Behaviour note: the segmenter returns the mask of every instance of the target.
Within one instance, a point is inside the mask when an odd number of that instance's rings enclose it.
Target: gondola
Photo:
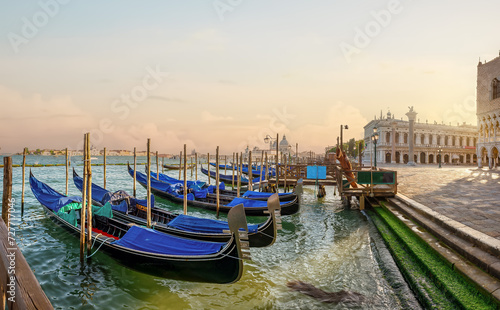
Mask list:
[[[174,170],[178,170],[183,169],[183,166],[176,164],[178,165],[173,164],[169,165],[170,164],[163,164],[163,166],[165,169]],[[188,164],[187,167],[189,169],[195,165],[192,164]]]
[[[201,218],[185,215],[180,215],[161,208],[154,207],[154,196],[152,199],[151,218],[154,225],[154,229],[166,233],[192,239],[217,242],[228,242],[231,238],[231,234],[226,231],[230,230],[226,221]],[[113,217],[122,221],[134,223],[143,226],[147,224],[146,215],[146,200],[139,200],[134,197],[130,196],[123,191],[112,192],[92,183],[92,198],[95,205],[102,206],[109,202],[113,210]],[[267,204],[270,215],[264,223],[248,225],[249,230],[248,235],[250,247],[264,247],[272,245],[276,239],[278,227],[276,223],[280,220],[280,207],[278,198],[268,200]],[[83,187],[83,180],[73,169],[73,180],[76,187],[81,191]]]
[[[227,184],[232,184],[233,182],[233,174],[229,175],[221,174],[219,172],[219,180]],[[210,171],[210,172],[202,166],[201,168],[201,172],[206,175],[212,177],[214,180],[216,177],[216,171]],[[242,176],[240,178],[240,184],[243,185],[248,185],[249,183],[249,179]],[[259,177],[256,178],[252,180],[252,184],[257,184],[261,181]],[[238,180],[236,173],[234,176],[234,183],[236,184]]]
[[[259,177],[261,174],[260,170],[260,166],[255,166],[257,167],[252,167],[252,171],[253,177]],[[218,169],[233,170],[233,166],[220,164]],[[248,165],[243,165],[242,169],[241,170],[244,174],[248,175],[249,171]],[[268,176],[273,177],[271,176],[275,176],[275,173],[274,168],[268,168],[269,171]],[[265,176],[266,172],[266,168],[264,166],[262,172]],[[215,168],[216,168],[216,164],[214,163],[209,163]],[[234,169],[237,170],[239,169]]]
[[[243,271],[242,259],[246,253],[241,251],[245,246],[240,243],[240,229],[248,230],[242,205],[234,207],[228,215],[229,225],[233,237],[226,243],[195,240],[174,236],[135,225],[130,225],[113,217],[108,205],[103,207],[93,207],[93,226],[91,240],[94,245],[130,268],[156,276],[181,280],[212,283],[232,283],[237,281],[241,278]],[[68,197],[56,191],[47,185],[37,180],[30,171],[30,185],[33,193],[51,219],[74,235],[80,235],[81,196]]]
[[[220,196],[220,201],[219,212],[227,212],[236,205],[243,204],[246,216],[261,216],[266,215],[268,211],[266,202],[241,198],[236,198],[225,196]],[[183,190],[181,185],[177,186],[170,185],[164,182],[151,178],[151,189],[152,193],[159,196],[180,204],[183,204]],[[187,193],[187,202],[188,206],[196,207],[216,211],[216,199],[207,195],[207,193],[203,191],[193,193]],[[299,209],[299,207],[297,196],[293,201],[284,202],[280,202],[281,210],[281,215],[289,215],[297,213]],[[147,175],[140,172],[136,171],[136,179],[143,187],[147,188]],[[133,178],[134,170],[128,165],[128,172]]]
[[[247,190],[241,194],[241,197],[248,199],[266,201],[274,193],[261,192],[255,191],[251,191]],[[171,184],[183,184],[183,180],[179,180],[162,173],[157,174],[156,172],[151,171],[150,173],[152,178]],[[286,193],[279,193],[279,200],[283,202],[286,201],[293,201],[297,196],[294,189],[294,192]],[[207,187],[206,183],[201,181],[187,181],[188,188],[193,189],[202,189]],[[233,199],[237,197],[237,190],[231,190],[225,189],[220,188],[219,190],[220,195],[228,196],[233,198]],[[302,179],[299,179],[298,186],[302,187]],[[211,187],[215,190],[215,185]],[[209,196],[215,194],[208,194]]]

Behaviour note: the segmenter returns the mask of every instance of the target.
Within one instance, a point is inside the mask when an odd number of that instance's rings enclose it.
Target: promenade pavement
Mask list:
[[[496,239],[500,240],[500,168],[492,169],[484,168],[480,169],[474,166],[461,166],[443,165],[442,169],[435,164],[422,164],[413,167],[401,164],[380,164],[379,167],[398,171],[398,192],[426,206],[439,213]]]

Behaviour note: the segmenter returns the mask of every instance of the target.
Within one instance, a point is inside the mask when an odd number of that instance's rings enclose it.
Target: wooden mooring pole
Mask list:
[[[208,178],[208,184],[209,186],[211,182],[210,169],[210,155],[211,154],[207,153],[207,162]]]
[[[3,186],[2,209],[2,218],[8,227],[10,225],[9,216],[9,204],[13,206],[12,191],[12,157],[4,157],[4,167]]]
[[[198,180],[197,175],[197,169],[198,171],[197,167],[198,161],[197,153],[195,153],[195,178],[196,182]]]
[[[179,175],[178,179],[180,180],[181,179],[182,165],[182,151],[180,152],[179,165]]]
[[[157,180],[159,180],[159,164],[158,151],[156,151],[156,159],[157,175]]]
[[[25,183],[25,175],[26,157],[26,148],[24,148],[23,152],[22,171],[22,188],[21,207],[21,214],[24,214],[24,201]]]
[[[136,197],[136,172],[137,160],[136,151],[136,147],[134,147],[134,166],[133,183],[133,196]]]
[[[220,179],[219,176],[219,169],[220,171],[219,164],[219,146],[217,146],[216,151],[216,217],[219,218],[220,199],[219,184]]]
[[[65,158],[66,176],[66,187],[65,193],[66,197],[68,195],[68,191],[69,175],[69,159],[68,148],[66,148],[65,151]]]
[[[85,242],[86,238],[85,234],[86,234],[85,230],[86,226],[86,210],[87,188],[87,134],[84,134],[83,158],[84,165],[83,166],[83,180],[82,187],[83,185],[82,194],[82,203],[80,211],[81,213],[81,219],[80,224],[81,228],[80,235],[80,261],[82,265],[84,263],[85,253]]]
[[[235,170],[235,153],[233,152],[232,170],[232,189],[234,192],[234,186],[235,172],[234,174]]]
[[[275,162],[276,170],[276,192],[279,193],[279,157],[279,134],[277,134],[276,143],[276,164]]]
[[[4,157],[3,164],[3,173],[2,221],[0,221],[0,272],[1,276],[0,285],[0,309],[53,309],[48,298],[46,296],[27,262],[26,261],[13,236],[15,231],[10,229],[10,218],[15,214],[12,214],[15,201],[12,197],[12,157]]]
[[[87,241],[87,257],[89,258],[91,253],[92,241],[92,179],[91,156],[90,139],[90,135],[88,132],[87,137],[87,196],[88,194],[87,201]]]
[[[263,150],[261,153],[260,169],[259,182],[259,192],[261,192],[262,186],[262,180],[263,168],[264,152]]]
[[[184,175],[183,194],[183,203],[184,215],[188,214],[187,213],[187,196],[188,192],[187,183],[187,151],[186,144],[184,144],[184,165],[183,169],[184,171]]]
[[[238,173],[237,190],[237,197],[240,197],[241,187],[242,172],[243,160],[243,156],[241,151],[240,154],[240,155],[238,167]]]
[[[147,141],[147,228],[151,228],[151,177],[151,169],[150,164],[151,166],[150,157],[150,138],[148,138]]]
[[[103,153],[103,173],[104,177],[103,184],[103,188],[106,189],[106,148],[104,148]]]
[[[240,184],[241,180],[240,173],[240,162],[239,158],[240,158],[238,153],[236,153],[236,165],[235,165],[237,172],[236,170],[237,184],[237,197],[240,197]]]
[[[248,172],[249,170],[248,177],[248,190],[252,191],[253,189],[253,176],[252,159],[252,151],[249,151],[248,166]]]

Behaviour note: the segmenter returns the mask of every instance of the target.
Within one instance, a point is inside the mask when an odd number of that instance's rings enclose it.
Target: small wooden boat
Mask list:
[[[232,236],[229,232],[228,222],[173,213],[165,209],[154,207],[154,197],[152,197],[151,219],[155,230],[182,237],[200,240],[218,242],[228,242]],[[93,183],[92,186],[92,198],[95,205],[102,206],[109,202],[113,210],[113,214],[114,218],[127,222],[145,226],[147,223],[146,217],[147,209],[147,200],[139,200],[134,197],[130,196],[123,191],[113,192],[107,190]],[[279,197],[267,200],[268,209],[270,214],[268,218],[264,223],[248,225],[248,235],[250,247],[264,247],[272,245],[276,239],[278,226],[277,224],[280,220],[280,210]],[[73,169],[73,180],[76,187],[81,191],[83,187],[83,181]]]
[[[228,212],[233,207],[239,204],[243,204],[246,216],[250,215],[261,216],[268,213],[266,201],[253,200],[242,198],[236,198],[225,196],[220,196],[219,212]],[[152,193],[159,196],[180,204],[183,204],[183,189],[181,184],[173,185],[151,178],[151,189]],[[187,202],[188,206],[196,207],[216,211],[216,198],[200,191],[193,193],[187,193]],[[281,212],[282,215],[290,215],[298,212],[299,208],[298,198],[297,197],[292,201],[280,202]],[[136,171],[136,179],[143,187],[147,188],[147,175],[140,172]],[[129,165],[128,170],[129,174],[133,177],[134,171]]]
[[[184,167],[183,165],[175,164],[163,164],[164,169],[175,170],[183,169]],[[188,164],[187,167],[188,169],[192,169],[190,168],[194,167],[194,164]]]
[[[243,205],[233,207],[228,215],[229,225],[233,237],[227,242],[209,242],[178,237],[135,225],[130,225],[112,217],[112,212],[104,207],[93,207],[93,227],[91,235],[91,242],[123,264],[140,271],[156,276],[191,281],[214,283],[232,283],[237,281],[241,278],[243,271],[243,263],[241,258],[245,258],[244,246],[240,242],[241,229],[248,231]],[[30,171],[30,184],[33,194],[42,205],[50,218],[69,232],[75,235],[80,235],[81,228],[80,215],[82,209],[80,196],[68,197],[56,191],[47,185],[37,180]]]

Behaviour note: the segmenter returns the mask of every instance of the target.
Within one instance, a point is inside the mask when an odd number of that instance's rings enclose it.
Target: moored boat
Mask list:
[[[219,212],[228,212],[233,207],[239,204],[243,204],[246,215],[251,215],[260,216],[264,215],[268,212],[267,205],[265,201],[254,200],[242,198],[236,198],[225,196],[220,196],[219,205]],[[159,196],[180,204],[183,204],[183,186],[179,184],[175,186],[151,178],[151,189],[152,193]],[[201,208],[214,211],[217,209],[216,198],[208,195],[208,190],[203,190],[187,194],[187,202],[188,206]],[[297,197],[292,201],[280,202],[281,212],[282,215],[289,215],[297,213],[299,209],[299,205]],[[137,182],[146,188],[147,186],[147,178],[146,174],[136,171]],[[129,166],[129,173],[133,178],[134,170]]]
[[[230,240],[232,235],[228,232],[229,230],[228,222],[219,220],[209,219],[174,213],[162,208],[154,207],[154,197],[152,197],[151,219],[155,230],[187,238],[209,241],[220,242],[226,242]],[[147,223],[146,217],[147,211],[146,204],[146,200],[140,200],[127,194],[123,191],[112,192],[92,183],[92,198],[95,205],[102,206],[109,202],[113,211],[113,217],[125,222],[129,222],[145,226]],[[275,242],[278,228],[277,222],[280,218],[280,206],[278,198],[267,201],[267,205],[270,215],[264,223],[248,225],[248,237],[250,247],[263,247],[271,245]],[[81,191],[83,187],[83,179],[73,170],[73,180],[76,187]]]
[[[234,207],[228,215],[230,229],[233,237],[227,242],[209,242],[178,237],[135,225],[130,225],[114,218],[109,207],[103,207],[93,207],[93,227],[91,235],[92,243],[123,264],[133,269],[157,276],[182,280],[215,283],[232,283],[237,281],[241,278],[243,271],[242,259],[244,255],[240,241],[240,229],[248,230],[244,213],[243,206]],[[81,228],[80,215],[82,209],[81,196],[66,197],[39,180],[30,172],[30,184],[33,194],[42,205],[50,218],[69,232],[75,235],[80,235]]]

